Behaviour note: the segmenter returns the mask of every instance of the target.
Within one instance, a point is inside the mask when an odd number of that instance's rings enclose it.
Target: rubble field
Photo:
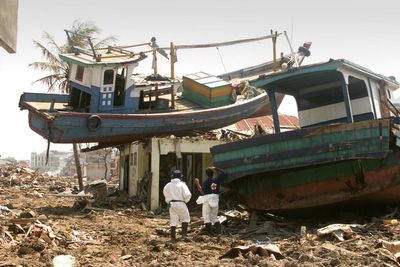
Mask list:
[[[73,195],[76,184],[75,178],[67,177],[53,177],[18,166],[0,166],[0,267],[35,266],[291,266],[400,266],[400,226],[397,219],[399,215],[397,207],[382,207],[373,214],[363,215],[351,211],[339,212],[333,216],[323,217],[317,213],[305,215],[300,213],[292,217],[282,217],[262,212],[250,214],[239,205],[232,203],[230,194],[221,195],[220,220],[223,226],[223,236],[207,236],[202,228],[201,209],[195,205],[191,207],[192,221],[189,228],[188,238],[182,239],[178,228],[178,242],[171,243],[169,235],[169,218],[166,208],[154,212],[145,210],[144,206],[140,200],[128,198],[116,191],[100,203],[87,194]]]

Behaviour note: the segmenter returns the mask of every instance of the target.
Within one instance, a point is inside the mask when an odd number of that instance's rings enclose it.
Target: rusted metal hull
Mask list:
[[[241,196],[242,202],[252,209],[275,211],[283,211],[309,208],[340,203],[375,203],[396,204],[400,203],[400,148],[396,145],[396,141],[399,137],[393,134],[393,121],[389,119],[380,119],[348,124],[340,124],[296,131],[246,140],[214,147],[211,151],[214,158],[214,164],[218,167],[223,168],[228,173],[227,186],[237,190]]]

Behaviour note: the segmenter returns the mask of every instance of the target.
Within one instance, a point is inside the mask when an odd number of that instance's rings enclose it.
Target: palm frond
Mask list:
[[[79,46],[83,48],[88,48],[89,46],[88,40],[84,37],[80,35],[82,35],[90,37],[91,41],[95,42],[96,38],[93,36],[99,33],[100,33],[100,29],[90,22],[81,22],[77,20],[75,20],[72,26],[71,31],[77,33],[72,35],[71,38],[74,44],[74,45]]]
[[[95,42],[94,47],[99,47],[108,45],[112,43],[113,43],[119,39],[115,36],[109,36],[107,37],[106,37],[102,39],[96,43]]]
[[[48,62],[34,62],[32,63],[31,63],[27,66],[34,68],[35,70],[46,71],[50,71],[56,73],[63,72],[66,67],[65,64],[59,65],[60,64],[55,64]]]
[[[69,90],[69,83],[70,65],[59,58],[58,54],[72,52],[70,44],[67,42],[61,46],[57,44],[53,36],[46,32],[43,32],[43,39],[49,47],[45,47],[44,43],[33,40],[34,45],[41,50],[42,56],[47,60],[40,62],[34,62],[28,65],[37,70],[48,72],[49,74],[33,82],[34,83],[42,83],[48,86],[48,91],[52,91],[57,90],[66,94]],[[113,36],[107,37],[97,42],[94,36],[100,32],[100,29],[90,22],[82,22],[75,20],[72,26],[71,31],[90,37],[94,46],[104,45],[117,41],[117,37]],[[85,48],[89,47],[88,39],[79,35],[73,34],[71,38],[75,45]],[[59,88],[56,88],[57,84]]]
[[[53,87],[59,76],[57,75],[59,74],[50,74],[35,81],[32,83],[41,83],[47,86],[48,87],[48,91],[52,91],[53,90],[52,86]]]
[[[40,49],[42,53],[42,56],[50,62],[56,64],[60,64],[61,62],[61,61],[58,56],[54,55],[49,49],[39,42],[35,40],[33,40],[34,45]]]
[[[59,91],[62,93],[69,93],[69,81],[66,79],[62,81],[59,85]]]
[[[43,35],[43,39],[47,40],[47,43],[51,45],[59,54],[61,53],[65,53],[65,52],[62,47],[59,46],[55,41],[53,36],[46,32],[44,32]]]

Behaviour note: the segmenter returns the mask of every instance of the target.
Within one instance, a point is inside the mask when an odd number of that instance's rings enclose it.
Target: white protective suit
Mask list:
[[[204,223],[211,223],[213,226],[215,222],[218,222],[218,213],[219,195],[217,194],[206,194],[208,195],[199,196],[199,197],[196,201],[197,204],[202,204],[202,212]]]
[[[174,178],[163,188],[163,192],[166,202],[170,204],[169,213],[170,211],[170,226],[177,226],[180,221],[190,223],[190,218],[189,211],[186,204],[191,198],[191,194],[186,184],[178,178]]]

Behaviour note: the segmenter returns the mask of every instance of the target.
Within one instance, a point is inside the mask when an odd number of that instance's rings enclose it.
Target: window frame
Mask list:
[[[79,81],[83,81],[84,73],[85,68],[82,66],[81,65],[77,65],[77,67],[75,75],[75,80]]]

